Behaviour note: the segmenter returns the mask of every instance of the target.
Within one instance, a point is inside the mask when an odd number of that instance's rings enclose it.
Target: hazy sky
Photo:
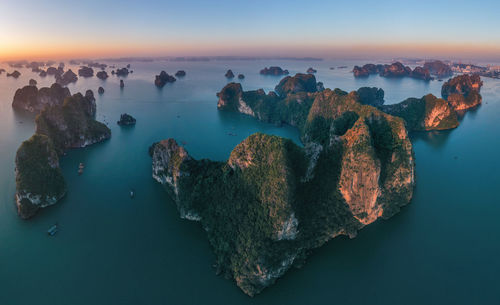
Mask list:
[[[399,1],[385,0],[371,1],[363,0],[337,1],[249,0],[245,1],[215,0],[210,1],[180,0],[171,1],[135,0],[110,1],[102,0],[0,0],[0,58],[45,57],[151,56],[168,55],[259,55],[282,56],[358,57],[381,56],[438,56],[470,58],[479,57],[500,58],[500,0],[452,1]]]

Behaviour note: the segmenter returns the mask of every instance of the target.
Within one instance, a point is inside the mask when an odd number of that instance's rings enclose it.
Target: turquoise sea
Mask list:
[[[264,66],[279,65],[294,74],[312,67],[318,70],[316,77],[328,87],[349,91],[364,86],[375,86],[385,89],[386,103],[396,103],[408,97],[420,97],[430,92],[440,97],[441,82],[406,79],[387,79],[375,76],[354,80],[351,71],[354,64],[363,64],[369,61],[257,61],[168,62],[129,62],[134,73],[124,78],[125,88],[119,89],[119,79],[113,75],[104,82],[96,78],[81,78],[69,87],[72,93],[92,89],[97,97],[97,120],[109,122],[113,137],[106,142],[70,152],[60,161],[68,186],[68,195],[58,204],[44,210],[31,220],[23,221],[17,215],[14,200],[15,185],[14,162],[16,149],[34,133],[34,116],[14,112],[11,105],[15,89],[27,85],[30,78],[37,79],[39,87],[53,84],[53,77],[42,78],[26,69],[18,69],[22,74],[18,80],[0,74],[0,305],[33,304],[41,305],[162,304],[500,304],[500,296],[500,81],[484,78],[483,105],[465,115],[457,129],[450,131],[412,134],[417,166],[417,185],[412,203],[390,220],[377,222],[361,230],[355,240],[340,236],[313,253],[303,268],[290,271],[274,285],[253,298],[248,297],[231,281],[215,275],[212,265],[214,258],[204,231],[198,223],[182,220],[160,185],[151,178],[151,162],[147,149],[153,142],[172,137],[185,144],[186,149],[196,158],[227,159],[233,147],[256,131],[288,137],[299,143],[298,131],[291,127],[276,127],[242,115],[217,111],[217,93],[227,82],[224,73],[228,68],[247,77],[241,82],[245,90],[258,89],[272,90],[281,77],[258,75]],[[187,76],[159,90],[153,85],[154,75],[164,70],[171,74],[180,69],[186,70]],[[115,123],[124,111],[137,118],[137,126],[122,129]],[[54,237],[48,237],[46,231],[57,221],[61,231]],[[78,176],[77,171],[80,161],[86,164],[84,175]],[[101,97],[96,91],[102,85],[106,91]],[[137,196],[132,200],[128,192],[134,188]],[[0,63],[8,72],[14,69]],[[337,69],[346,64],[348,69]]]

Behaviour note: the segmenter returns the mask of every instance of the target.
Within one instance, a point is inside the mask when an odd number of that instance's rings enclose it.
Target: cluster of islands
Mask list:
[[[316,78],[314,68],[290,77],[288,71],[279,67],[261,69],[260,74],[283,77],[272,91],[257,90],[245,91],[240,83],[230,82],[217,93],[217,110],[241,113],[269,123],[294,126],[299,130],[303,147],[288,139],[260,133],[252,134],[235,147],[226,162],[195,159],[171,137],[153,144],[148,150],[152,160],[152,177],[163,185],[183,218],[199,222],[206,231],[216,258],[216,272],[234,281],[246,294],[253,296],[272,284],[290,268],[302,266],[311,250],[340,235],[355,237],[358,230],[380,218],[390,218],[411,201],[415,184],[415,158],[408,132],[452,129],[458,127],[460,113],[481,104],[481,78],[477,75],[458,75],[443,83],[440,97],[429,94],[419,98],[409,98],[397,104],[385,105],[383,89],[373,87],[363,87],[351,92],[326,88]],[[34,136],[22,143],[16,154],[16,202],[19,216],[25,219],[35,216],[40,209],[57,203],[68,191],[59,163],[66,151],[98,143],[111,137],[111,129],[96,120],[96,104],[93,91],[72,94],[66,85],[77,76],[61,64],[55,69],[30,66],[35,73],[49,72],[56,77],[53,86],[38,89],[35,81],[16,91],[12,104],[13,109],[36,113]],[[412,77],[427,80],[432,76],[447,77],[453,74],[438,63],[411,70],[398,62],[390,65],[367,65],[353,68],[354,76],[360,77],[375,73],[385,77]],[[162,87],[187,74],[181,69],[173,76],[163,71],[154,77],[153,84]],[[94,76],[93,68],[101,69],[96,76],[105,80],[108,76],[103,65],[95,63],[82,68],[77,72],[81,78]],[[130,114],[122,114],[117,124],[133,125],[137,122]],[[128,66],[110,72],[118,76],[132,73]],[[234,78],[234,73],[230,70],[225,74],[228,79]]]

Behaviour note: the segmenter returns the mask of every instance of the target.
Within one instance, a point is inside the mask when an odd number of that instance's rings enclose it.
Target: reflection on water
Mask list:
[[[439,148],[446,144],[446,142],[451,134],[452,134],[454,130],[447,130],[443,131],[439,131],[419,132],[411,132],[409,135],[412,142],[413,143],[415,143],[419,141],[425,141],[426,143],[434,148]]]

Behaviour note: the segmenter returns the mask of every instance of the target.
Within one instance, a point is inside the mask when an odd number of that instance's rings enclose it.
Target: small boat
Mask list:
[[[58,226],[59,225],[55,224],[49,228],[47,232],[49,236],[54,236],[58,231]]]
[[[133,198],[134,198],[135,194],[134,190],[130,190],[130,197]]]
[[[83,174],[84,167],[85,167],[83,163],[80,163],[79,166],[78,173],[79,175]]]

